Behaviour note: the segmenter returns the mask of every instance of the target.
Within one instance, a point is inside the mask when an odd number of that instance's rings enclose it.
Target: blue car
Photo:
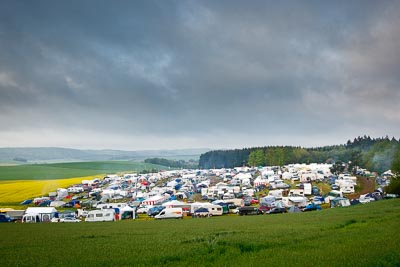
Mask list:
[[[9,222],[13,222],[13,219],[9,216],[5,214],[0,214],[0,223],[6,222],[5,223]]]

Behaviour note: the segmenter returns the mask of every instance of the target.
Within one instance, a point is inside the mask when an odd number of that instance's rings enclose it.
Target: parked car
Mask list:
[[[263,214],[262,211],[255,207],[250,207],[247,206],[239,208],[239,213],[237,213],[241,216],[246,215],[258,215]]]
[[[369,203],[375,201],[375,198],[370,194],[366,194],[364,195],[360,195],[359,200],[360,203],[362,204]]]
[[[312,193],[315,197],[316,196],[320,195],[320,191],[318,187],[314,186],[312,188]]]
[[[66,222],[64,223],[70,222],[74,223],[79,222],[81,222],[81,220],[73,217],[66,217],[62,218],[58,221],[63,223]]]
[[[266,214],[274,214],[281,213],[285,213],[287,212],[286,208],[283,208],[275,207],[271,209],[267,211],[266,210]]]
[[[298,183],[300,184],[296,184],[296,187],[300,189],[304,189],[304,184],[302,183]]]
[[[166,208],[163,206],[155,206],[153,207],[149,209],[148,208],[147,214],[148,216],[153,217],[158,214],[164,209]]]
[[[247,206],[251,206],[252,202],[251,204],[252,199],[250,198],[245,198],[244,201],[244,205]]]
[[[259,210],[263,212],[264,214],[271,209],[272,209],[272,207],[265,205],[260,205],[259,208]]]
[[[13,219],[9,216],[6,214],[0,214],[0,223],[6,222],[5,223],[9,222],[13,222]]]
[[[258,204],[259,203],[258,199],[252,199],[251,202],[251,204]]]
[[[332,190],[339,190],[340,189],[339,186],[335,185],[337,184],[332,184],[331,187]]]
[[[274,186],[278,189],[286,189],[290,188],[290,185],[285,183],[279,183]]]
[[[239,207],[236,208],[229,211],[232,213],[235,214],[239,214]]]
[[[137,209],[137,213],[140,214],[146,214],[148,212],[149,208],[150,207],[140,207]]]
[[[325,203],[325,199],[322,197],[318,196],[314,196],[312,199],[312,202],[315,204],[319,205]]]

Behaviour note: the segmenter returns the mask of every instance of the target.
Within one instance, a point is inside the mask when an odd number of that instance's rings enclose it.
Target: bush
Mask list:
[[[386,191],[388,193],[392,194],[396,194],[400,195],[400,177],[395,177],[397,178],[392,178],[392,179],[389,185],[387,186]]]

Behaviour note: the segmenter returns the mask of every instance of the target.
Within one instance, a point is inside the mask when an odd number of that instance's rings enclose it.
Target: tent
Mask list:
[[[199,217],[209,217],[210,213],[209,215],[209,210],[206,208],[200,208],[196,210],[195,210],[193,214],[193,216],[194,218]]]
[[[159,203],[162,202],[170,196],[166,194],[163,196],[157,195],[149,198],[143,201],[143,204],[146,205],[154,205]]]
[[[120,218],[121,220],[126,219],[135,219],[136,217],[136,208],[131,207],[127,205],[128,206],[123,207],[120,211]]]
[[[351,204],[349,200],[349,199],[341,197],[336,197],[338,198],[331,199],[330,203],[330,207],[332,208],[337,207],[343,207],[350,206]]]
[[[164,206],[168,208],[179,207],[187,205],[186,203],[180,201],[174,200],[167,202],[162,204],[162,206]]]
[[[293,213],[301,212],[300,208],[297,207],[297,206],[293,206],[289,208],[288,212]]]

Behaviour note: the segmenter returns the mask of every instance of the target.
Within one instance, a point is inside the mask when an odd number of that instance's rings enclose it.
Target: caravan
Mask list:
[[[109,210],[95,210],[89,211],[85,220],[87,222],[100,222],[111,221],[115,221],[115,210],[111,209],[107,209]]]

